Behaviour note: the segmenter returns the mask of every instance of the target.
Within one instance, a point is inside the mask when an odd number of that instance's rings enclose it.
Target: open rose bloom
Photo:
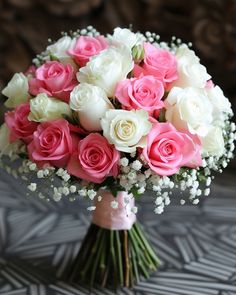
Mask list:
[[[63,37],[57,41],[48,45],[46,50],[34,60],[34,64],[24,73],[16,73],[2,92],[7,97],[6,104],[9,110],[5,115],[5,122],[0,131],[0,153],[3,162],[7,155],[13,161],[22,157],[22,169],[16,170],[25,174],[35,174],[36,178],[28,184],[28,188],[42,197],[40,184],[47,180],[52,199],[58,201],[69,196],[71,201],[77,201],[81,196],[88,199],[93,203],[87,209],[93,211],[93,225],[112,230],[130,230],[130,240],[142,238],[135,222],[137,209],[134,200],[142,195],[146,198],[154,198],[154,212],[160,214],[171,201],[171,192],[178,187],[180,193],[188,191],[190,203],[197,204],[201,197],[210,193],[209,185],[214,171],[222,172],[233,156],[235,133],[235,125],[231,120],[233,113],[229,101],[191,48],[184,44],[159,42],[159,36],[148,32],[144,34],[132,32],[128,29],[116,28],[112,35],[101,35],[91,26],[86,29]],[[78,271],[84,271],[85,278],[91,272],[90,282],[93,286],[99,268],[92,269],[92,264],[83,269],[83,258],[80,266],[75,266],[70,277],[76,279]],[[154,254],[147,251],[149,269],[144,262],[147,272],[156,268],[158,262]],[[119,268],[117,281],[121,285],[132,286],[131,277],[122,278],[122,269]],[[143,255],[140,249],[131,247],[137,255]],[[115,236],[124,244],[127,237]],[[122,256],[118,248],[120,263],[123,263]],[[152,197],[143,193],[152,190]],[[102,253],[97,243],[96,253]],[[182,196],[179,200],[182,205],[185,201]],[[147,247],[138,243],[135,247]],[[60,178],[60,185],[54,180]],[[137,271],[143,271],[138,264]]]

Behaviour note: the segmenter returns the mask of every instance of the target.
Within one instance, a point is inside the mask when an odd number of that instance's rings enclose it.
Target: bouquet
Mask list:
[[[11,174],[28,182],[28,189],[46,201],[68,199],[76,204],[81,197],[86,198],[90,203],[87,209],[92,212],[92,222],[76,259],[66,277],[73,282],[85,283],[92,287],[96,284],[104,286],[110,285],[130,287],[143,276],[148,277],[161,263],[136,219],[138,208],[135,203],[147,190],[154,193],[143,198],[153,198],[153,211],[160,215],[171,201],[171,194],[177,187],[180,196],[179,201],[182,205],[187,201],[197,204],[202,196],[208,196],[214,171],[222,172],[233,156],[235,133],[235,124],[230,120],[233,114],[230,103],[219,86],[215,85],[213,81],[191,47],[175,37],[168,43],[160,41],[160,37],[154,33],[135,33],[128,29],[115,28],[113,35],[102,36],[92,26],[85,29],[63,34],[61,38],[55,42],[49,41],[47,48],[33,60],[33,65],[24,73],[16,73],[2,92],[7,98],[5,106],[10,109],[5,115],[5,121],[0,130],[1,165]],[[44,194],[45,187],[50,193],[51,199]]]

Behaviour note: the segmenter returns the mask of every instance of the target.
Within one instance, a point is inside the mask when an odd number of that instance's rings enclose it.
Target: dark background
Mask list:
[[[92,25],[102,33],[111,33],[116,26],[127,27],[132,24],[134,29],[142,32],[151,31],[159,33],[164,41],[168,41],[174,35],[187,42],[190,41],[194,44],[194,48],[216,83],[221,86],[233,105],[234,110],[236,110],[236,85],[235,81],[236,73],[236,0],[193,0],[189,1],[179,0],[0,0],[0,88],[1,90],[14,73],[26,70],[34,56],[45,48],[49,37],[55,40],[60,37],[60,31],[74,30]],[[236,161],[229,166],[236,169]],[[1,107],[1,118],[5,108]],[[0,101],[3,102],[3,96]]]

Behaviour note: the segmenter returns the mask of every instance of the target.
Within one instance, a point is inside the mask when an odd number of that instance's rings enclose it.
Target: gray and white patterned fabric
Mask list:
[[[218,177],[213,187],[211,196],[202,200],[198,206],[187,205],[183,206],[179,205],[177,193],[164,215],[158,215],[152,214],[153,208],[152,198],[146,195],[145,200],[139,203],[139,218],[157,253],[162,261],[162,265],[158,271],[152,275],[150,279],[140,281],[133,290],[121,289],[117,294],[197,295],[231,295],[236,294],[236,188],[235,177],[229,175]],[[58,203],[44,202],[34,197],[26,197],[25,185],[13,179],[1,169],[0,174],[0,295],[69,295],[73,294],[78,295],[89,294],[85,288],[79,285],[70,284],[63,279],[63,274],[70,266],[79,249],[82,240],[90,223],[90,217],[86,210],[86,204],[82,200],[72,204],[68,202]],[[112,290],[105,290],[96,288],[90,294],[116,294]]]

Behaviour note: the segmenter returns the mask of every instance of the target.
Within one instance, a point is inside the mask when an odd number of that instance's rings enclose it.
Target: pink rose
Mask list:
[[[161,109],[164,105],[163,101],[161,100],[164,94],[164,89],[163,84],[159,80],[152,76],[144,76],[139,78],[126,79],[118,83],[116,90],[115,95],[124,108],[128,110],[135,109],[143,109],[147,111],[152,115],[155,110]]]
[[[175,57],[172,53],[167,50],[155,47],[155,46],[149,43],[144,43],[144,52],[145,52],[143,64],[139,65],[135,65],[134,70],[134,76],[138,77],[142,74],[147,75],[153,75],[166,84],[172,82],[178,78],[177,73],[177,62]]]
[[[31,66],[30,65],[24,74],[26,77],[33,77],[34,76],[37,69],[36,66],[32,65]]]
[[[40,166],[46,163],[58,167],[64,167],[66,166],[71,155],[78,143],[79,137],[74,134],[70,131],[69,123],[64,119],[60,119],[52,121],[46,122],[39,125],[37,129],[34,133],[32,142],[28,146],[29,158]]]
[[[200,156],[201,144],[200,139],[195,135],[189,133],[177,131],[173,125],[169,123],[155,123],[153,127],[147,137],[147,144],[142,153],[146,162],[153,171],[159,175],[172,175],[176,173],[180,168],[184,166],[194,168],[201,166],[202,162],[201,155]]]
[[[208,80],[205,85],[205,89],[210,89],[214,88],[215,85],[214,84],[212,80]]]
[[[113,146],[108,143],[107,139],[98,133],[92,133],[79,142],[78,148],[71,158],[68,165],[67,169],[69,173],[79,178],[96,183],[102,183],[106,177],[111,176],[116,177],[118,174],[118,162],[120,157],[120,153]]]
[[[28,116],[30,112],[30,107],[29,103],[25,103],[20,105],[15,108],[15,110],[8,112],[5,115],[5,121],[7,125],[11,132],[10,133],[10,141],[12,142],[21,139],[25,142],[28,143],[32,140],[32,136],[35,130],[37,129],[38,123],[31,121],[28,120]]]
[[[36,95],[40,93],[45,93],[49,96],[53,96],[69,103],[70,93],[73,89],[78,83],[76,80],[76,74],[73,68],[69,63],[65,65],[57,61],[48,61],[37,69],[35,72],[35,78],[29,79],[29,90],[32,95]]]
[[[84,36],[80,36],[77,41],[73,49],[68,50],[68,52],[75,60],[81,67],[84,67],[91,57],[98,54],[100,51],[108,47],[108,44],[106,40],[103,36],[94,37]]]

